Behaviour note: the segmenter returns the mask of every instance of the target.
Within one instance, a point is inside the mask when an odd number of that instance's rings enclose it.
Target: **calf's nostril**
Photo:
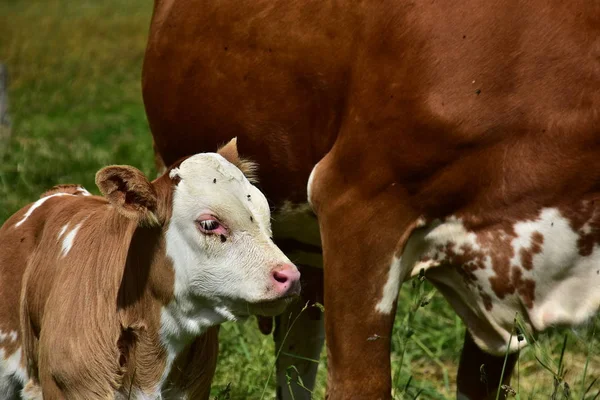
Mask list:
[[[288,281],[289,277],[284,273],[280,271],[274,271],[273,274],[274,279],[278,282],[281,283],[285,283]]]

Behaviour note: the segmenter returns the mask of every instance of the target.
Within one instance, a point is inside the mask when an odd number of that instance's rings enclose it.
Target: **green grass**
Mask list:
[[[96,193],[94,174],[102,166],[119,163],[135,165],[151,176],[155,175],[149,134],[141,98],[140,79],[141,65],[152,5],[151,0],[78,0],[3,0],[0,4],[0,62],[6,62],[11,75],[10,98],[13,135],[6,148],[0,150],[0,223],[25,204],[34,200],[49,187],[58,183],[81,183]],[[408,313],[422,289],[427,293],[433,289],[426,284],[413,290],[410,284],[405,285],[401,293],[392,343],[392,363],[396,398],[453,399],[456,369],[464,331],[462,323],[439,295],[435,295],[428,306],[418,307],[414,313]],[[540,337],[538,343],[523,352],[512,385],[522,399],[547,399],[555,392],[561,397],[567,381],[573,399],[581,399],[589,384],[600,377],[600,322],[575,330],[552,330]],[[271,337],[259,334],[254,318],[239,324],[225,324],[222,329],[220,359],[212,394],[222,393],[221,398],[242,399],[259,399],[274,362],[274,351]],[[314,398],[323,398],[326,363],[323,355]],[[600,390],[600,383],[592,386],[585,398],[591,400]],[[273,398],[274,384],[272,379],[265,398]],[[560,361],[565,334],[567,338],[566,352]],[[554,376],[560,377],[555,391]]]

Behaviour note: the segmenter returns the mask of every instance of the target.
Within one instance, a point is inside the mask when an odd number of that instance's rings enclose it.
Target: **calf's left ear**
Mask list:
[[[96,183],[101,192],[108,201],[116,208],[118,212],[128,218],[136,220],[141,224],[148,225],[156,225],[158,223],[155,213],[158,201],[157,194],[153,186],[142,172],[135,168],[130,166],[122,166],[116,165],[103,168],[96,173]]]
[[[237,138],[233,138],[226,144],[220,147],[217,151],[218,155],[219,154],[242,171],[242,172],[250,182],[254,184],[257,183],[257,164],[250,160],[245,158],[240,157],[238,152],[237,145]]]

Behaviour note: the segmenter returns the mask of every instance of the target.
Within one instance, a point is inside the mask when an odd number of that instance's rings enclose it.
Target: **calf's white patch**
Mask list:
[[[67,193],[56,193],[49,196],[44,197],[36,201],[36,202],[32,204],[21,220],[15,224],[15,227],[18,227],[24,223],[34,211],[51,198],[60,196],[71,195]]]
[[[72,247],[73,246],[74,240],[83,222],[82,222],[77,225],[70,231],[66,234],[63,240],[62,245],[62,256],[64,257],[68,254]]]

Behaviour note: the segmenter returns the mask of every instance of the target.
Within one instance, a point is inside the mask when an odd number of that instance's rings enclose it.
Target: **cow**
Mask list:
[[[12,215],[0,229],[0,296],[0,398],[9,399],[43,399],[207,399],[217,360],[219,324],[254,314],[273,315],[280,313],[300,289],[298,270],[271,240],[270,211],[265,197],[235,165],[250,172],[251,165],[237,157],[234,140],[217,153],[202,153],[180,160],[152,183],[139,170],[129,166],[108,166],[97,172],[96,182],[103,196],[93,196],[79,185],[60,185],[43,194],[41,198]]]
[[[600,301],[600,112],[600,3],[582,0],[560,3],[537,0],[380,2],[260,0],[218,0],[202,4],[192,0],[155,0],[142,75],[143,98],[157,153],[166,165],[186,154],[207,149],[235,133],[240,153],[259,163],[260,187],[274,208],[274,236],[311,281],[303,286],[306,297],[315,300],[321,285],[324,289],[324,323],[327,342],[329,399],[390,399],[390,340],[400,285],[421,271],[446,298],[468,327],[457,377],[457,396],[462,399],[483,399],[509,380],[519,351],[527,342],[514,330],[516,314],[533,334],[553,325],[575,325],[596,314]],[[315,365],[302,359],[318,357],[322,340],[321,321],[313,315],[299,318],[284,351],[304,358],[279,360],[279,398],[292,398],[284,381],[286,367],[296,364],[308,388],[314,381]],[[294,398],[308,398],[308,393],[296,385]],[[275,329],[275,340],[280,348],[283,329]],[[484,364],[487,381],[477,379]],[[323,264],[323,281],[315,269]]]

